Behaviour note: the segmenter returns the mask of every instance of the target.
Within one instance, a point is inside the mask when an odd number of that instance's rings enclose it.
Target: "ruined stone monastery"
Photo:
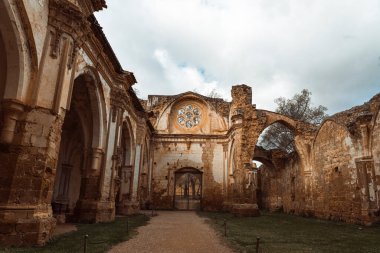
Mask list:
[[[380,93],[365,104],[331,116],[318,127],[258,108],[252,103],[252,88],[246,85],[231,86],[232,102],[188,92],[173,96],[152,95],[146,100],[139,100],[131,87],[137,82],[132,72],[123,70],[93,13],[106,7],[105,0],[0,0],[0,245],[42,245],[49,240],[56,225],[67,221],[86,222],[101,222],[114,220],[116,214],[130,214],[146,208],[162,209],[230,211],[238,215],[258,215],[258,207],[302,215],[365,224],[377,222],[380,216]],[[294,132],[296,153],[286,154],[278,150],[266,150],[257,146],[259,136],[265,128],[276,122],[282,123]],[[263,162],[259,171],[252,160]]]

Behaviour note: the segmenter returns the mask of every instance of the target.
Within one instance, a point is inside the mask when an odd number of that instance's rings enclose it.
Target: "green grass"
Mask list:
[[[267,253],[335,253],[380,253],[380,226],[366,227],[350,224],[301,217],[276,213],[264,213],[259,217],[235,218],[231,214],[223,213],[210,213],[200,212],[199,215],[210,218],[213,227],[223,235],[224,233],[223,221],[226,220],[227,226],[227,239],[230,244],[241,252],[255,252],[256,244],[256,238],[260,237],[260,252]]]
[[[87,252],[90,253],[94,253],[105,252],[114,245],[127,240],[137,234],[136,228],[143,225],[146,225],[149,218],[144,215],[134,215],[136,216],[124,217],[118,217],[115,221],[107,223],[87,224],[80,224],[77,226],[78,230],[54,237],[45,247],[21,248],[0,248],[0,252],[7,252],[48,253],[46,252],[62,253],[83,252],[84,236],[89,234]],[[129,225],[129,235],[127,232],[127,218]]]

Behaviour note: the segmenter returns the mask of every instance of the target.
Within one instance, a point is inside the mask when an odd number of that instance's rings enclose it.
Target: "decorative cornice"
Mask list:
[[[91,31],[90,26],[90,22],[88,22],[86,17],[78,6],[67,0],[49,0],[49,25],[55,28],[54,37],[51,43],[51,55],[53,58],[57,58],[59,54],[59,47],[61,38],[63,33],[70,35],[74,41],[73,54],[76,54],[77,50],[81,47],[87,36]],[[71,58],[75,58],[75,56]]]
[[[79,3],[80,3],[84,13],[86,13],[87,16],[91,15],[93,12],[100,11],[105,8],[107,8],[106,1],[104,0],[80,0]]]
[[[131,102],[129,97],[126,91],[123,89],[115,87],[112,87],[111,90],[111,105],[115,107],[120,108],[125,110],[130,106]]]

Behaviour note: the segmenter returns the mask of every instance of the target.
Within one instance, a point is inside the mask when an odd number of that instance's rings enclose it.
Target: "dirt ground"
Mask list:
[[[199,217],[195,212],[177,211],[159,211],[157,216],[153,217],[150,221],[148,225],[138,228],[138,235],[130,240],[117,245],[112,248],[108,253],[118,253],[131,252],[146,253],[150,252],[171,253],[188,253],[192,252],[203,253],[210,253],[214,252],[221,253],[231,253],[233,252],[221,239],[209,225],[205,222],[205,218]]]
[[[53,236],[55,236],[77,230],[76,226],[73,224],[67,223],[65,224],[57,224],[57,225],[54,231]]]

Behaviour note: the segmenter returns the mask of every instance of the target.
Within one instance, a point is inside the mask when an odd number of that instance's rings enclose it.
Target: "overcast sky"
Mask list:
[[[311,90],[313,105],[327,105],[330,114],[361,104],[380,91],[380,0],[374,0],[130,0],[107,0],[108,8],[96,14],[100,24],[124,69],[134,73],[138,83],[135,87],[139,90],[139,96],[146,98],[148,94],[171,95],[194,90],[202,94],[207,94],[214,88],[226,98],[230,98],[230,87],[235,84],[247,84],[253,87],[253,101],[258,108],[274,110],[276,106],[274,99],[278,97],[289,97],[305,88]]]

